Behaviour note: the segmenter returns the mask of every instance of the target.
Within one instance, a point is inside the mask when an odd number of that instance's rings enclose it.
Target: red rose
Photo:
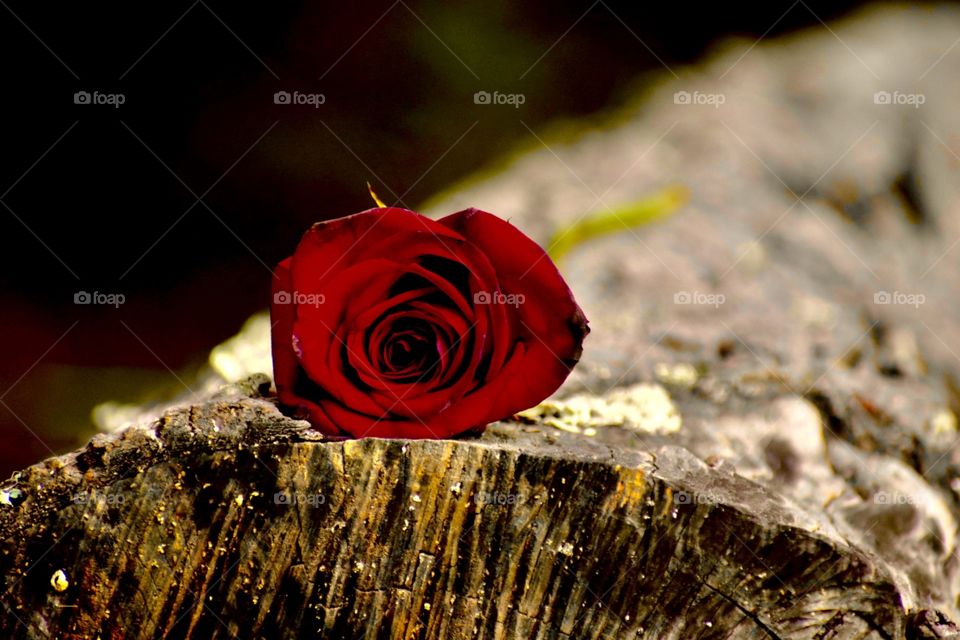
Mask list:
[[[312,226],[302,239],[293,256],[278,264],[273,282],[272,343],[275,382],[280,404],[324,433],[356,437],[441,438],[477,428],[535,405],[558,389],[580,357],[582,339],[589,332],[586,319],[554,264],[541,248],[512,225],[491,214],[471,208],[436,221],[402,208],[377,208]]]

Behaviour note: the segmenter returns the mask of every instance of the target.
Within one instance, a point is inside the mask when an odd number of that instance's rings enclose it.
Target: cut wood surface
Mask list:
[[[427,209],[436,215],[474,206],[505,216],[541,242],[582,215],[628,204],[673,183],[687,186],[691,202],[667,221],[586,242],[568,254],[562,269],[592,323],[582,362],[557,398],[477,436],[441,441],[325,441],[305,423],[283,417],[269,396],[269,363],[262,316],[215,354],[198,396],[162,409],[146,406],[119,412],[135,425],[98,436],[85,449],[29,467],[0,487],[0,559],[4,582],[0,637],[25,638],[742,638],[899,639],[959,637],[960,564],[957,555],[960,478],[957,418],[960,407],[960,74],[960,11],[890,6],[781,40],[729,43],[705,62],[651,86],[612,122],[572,138],[535,130],[529,150],[504,169],[437,198]],[[674,102],[678,91],[725,96],[720,106]],[[924,105],[886,104],[876,93],[922,92]]]
[[[4,520],[7,632],[112,637],[301,637],[310,629],[325,637],[350,638],[387,628],[393,637],[652,637],[730,636],[805,637],[813,630],[833,628],[844,637],[865,637],[879,629],[902,635],[908,621],[891,574],[866,553],[847,544],[830,525],[804,513],[782,497],[677,447],[638,448],[616,441],[521,425],[499,425],[478,439],[447,441],[366,440],[319,443],[303,423],[284,418],[265,400],[237,396],[167,413],[154,428],[92,442],[85,450],[30,469],[18,479],[29,491],[30,510]],[[60,593],[49,582],[61,570],[70,585]]]

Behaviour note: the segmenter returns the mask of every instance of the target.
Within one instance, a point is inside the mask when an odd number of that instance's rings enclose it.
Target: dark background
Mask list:
[[[250,314],[268,305],[270,267],[288,254],[310,222],[370,208],[367,180],[390,205],[399,198],[412,209],[438,191],[532,141],[530,132],[551,122],[580,119],[624,101],[652,75],[695,61],[731,35],[753,41],[838,18],[860,2],[694,3],[611,3],[558,0],[520,3],[431,1],[319,3],[170,2],[147,6],[136,3],[48,3],[2,0],[0,8],[0,58],[3,71],[3,142],[0,157],[0,329],[0,477],[41,458],[79,446],[91,433],[90,408],[107,399],[138,402],[157,393],[176,392],[215,344],[235,333]],[[519,109],[473,104],[478,90],[523,93],[527,101]],[[124,294],[122,307],[74,305],[77,290]],[[324,94],[321,107],[273,104],[275,91]],[[123,93],[124,105],[74,105],[74,92]]]

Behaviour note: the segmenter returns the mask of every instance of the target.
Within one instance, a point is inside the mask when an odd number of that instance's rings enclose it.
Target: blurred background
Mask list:
[[[104,3],[37,4],[20,0],[4,0],[0,9],[0,51],[6,95],[0,173],[0,224],[3,242],[0,294],[0,475],[82,444],[94,432],[90,409],[107,399],[135,403],[182,392],[213,346],[237,332],[249,315],[268,306],[270,267],[288,255],[311,222],[370,208],[367,180],[388,204],[400,201],[411,209],[470,175],[503,162],[514,150],[534,143],[532,132],[562,123],[578,127],[622,103],[673,67],[692,63],[732,37],[754,41],[837,19],[863,3],[806,1],[765,3],[624,3],[560,0],[519,3],[407,0],[388,2],[241,4],[204,0],[147,5]],[[523,94],[523,104],[477,104],[475,93]]]

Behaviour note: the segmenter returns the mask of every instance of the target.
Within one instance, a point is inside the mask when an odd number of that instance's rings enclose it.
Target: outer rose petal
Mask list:
[[[295,305],[278,301],[277,294],[291,292],[290,257],[280,263],[274,271],[272,286],[273,294],[271,308],[272,331],[271,338],[274,369],[274,379],[280,403],[293,409],[296,417],[308,419],[316,428],[330,435],[345,435],[346,433],[336,425],[316,403],[299,396],[294,392],[298,379],[305,375],[300,366],[292,344],[295,315]]]
[[[535,405],[555,391],[566,378],[581,356],[583,338],[589,333],[586,318],[553,262],[541,247],[511,224],[489,213],[475,209],[467,209],[438,220],[465,237],[486,254],[497,273],[503,294],[524,295],[523,303],[515,306],[503,305],[519,324],[521,342],[525,348],[523,355],[511,354],[502,374],[510,379],[502,396],[493,398],[489,413],[484,417],[488,422],[503,418],[515,412]],[[484,396],[488,395],[483,388],[474,393]]]
[[[272,290],[271,319],[272,323],[271,340],[274,370],[274,377],[277,388],[292,386],[299,365],[292,346],[293,330],[295,319],[295,306],[278,301],[278,294],[283,294],[290,291],[290,268],[291,258],[287,258],[275,268],[272,284]]]
[[[398,256],[415,255],[418,248],[427,247],[443,250],[444,245],[437,241],[437,236],[448,246],[464,240],[459,234],[437,222],[409,210],[398,208],[382,208],[369,210],[348,216],[315,224],[304,235],[292,258],[293,286],[301,293],[322,292],[325,285],[331,280],[335,280],[338,272],[367,259],[394,259]]]

